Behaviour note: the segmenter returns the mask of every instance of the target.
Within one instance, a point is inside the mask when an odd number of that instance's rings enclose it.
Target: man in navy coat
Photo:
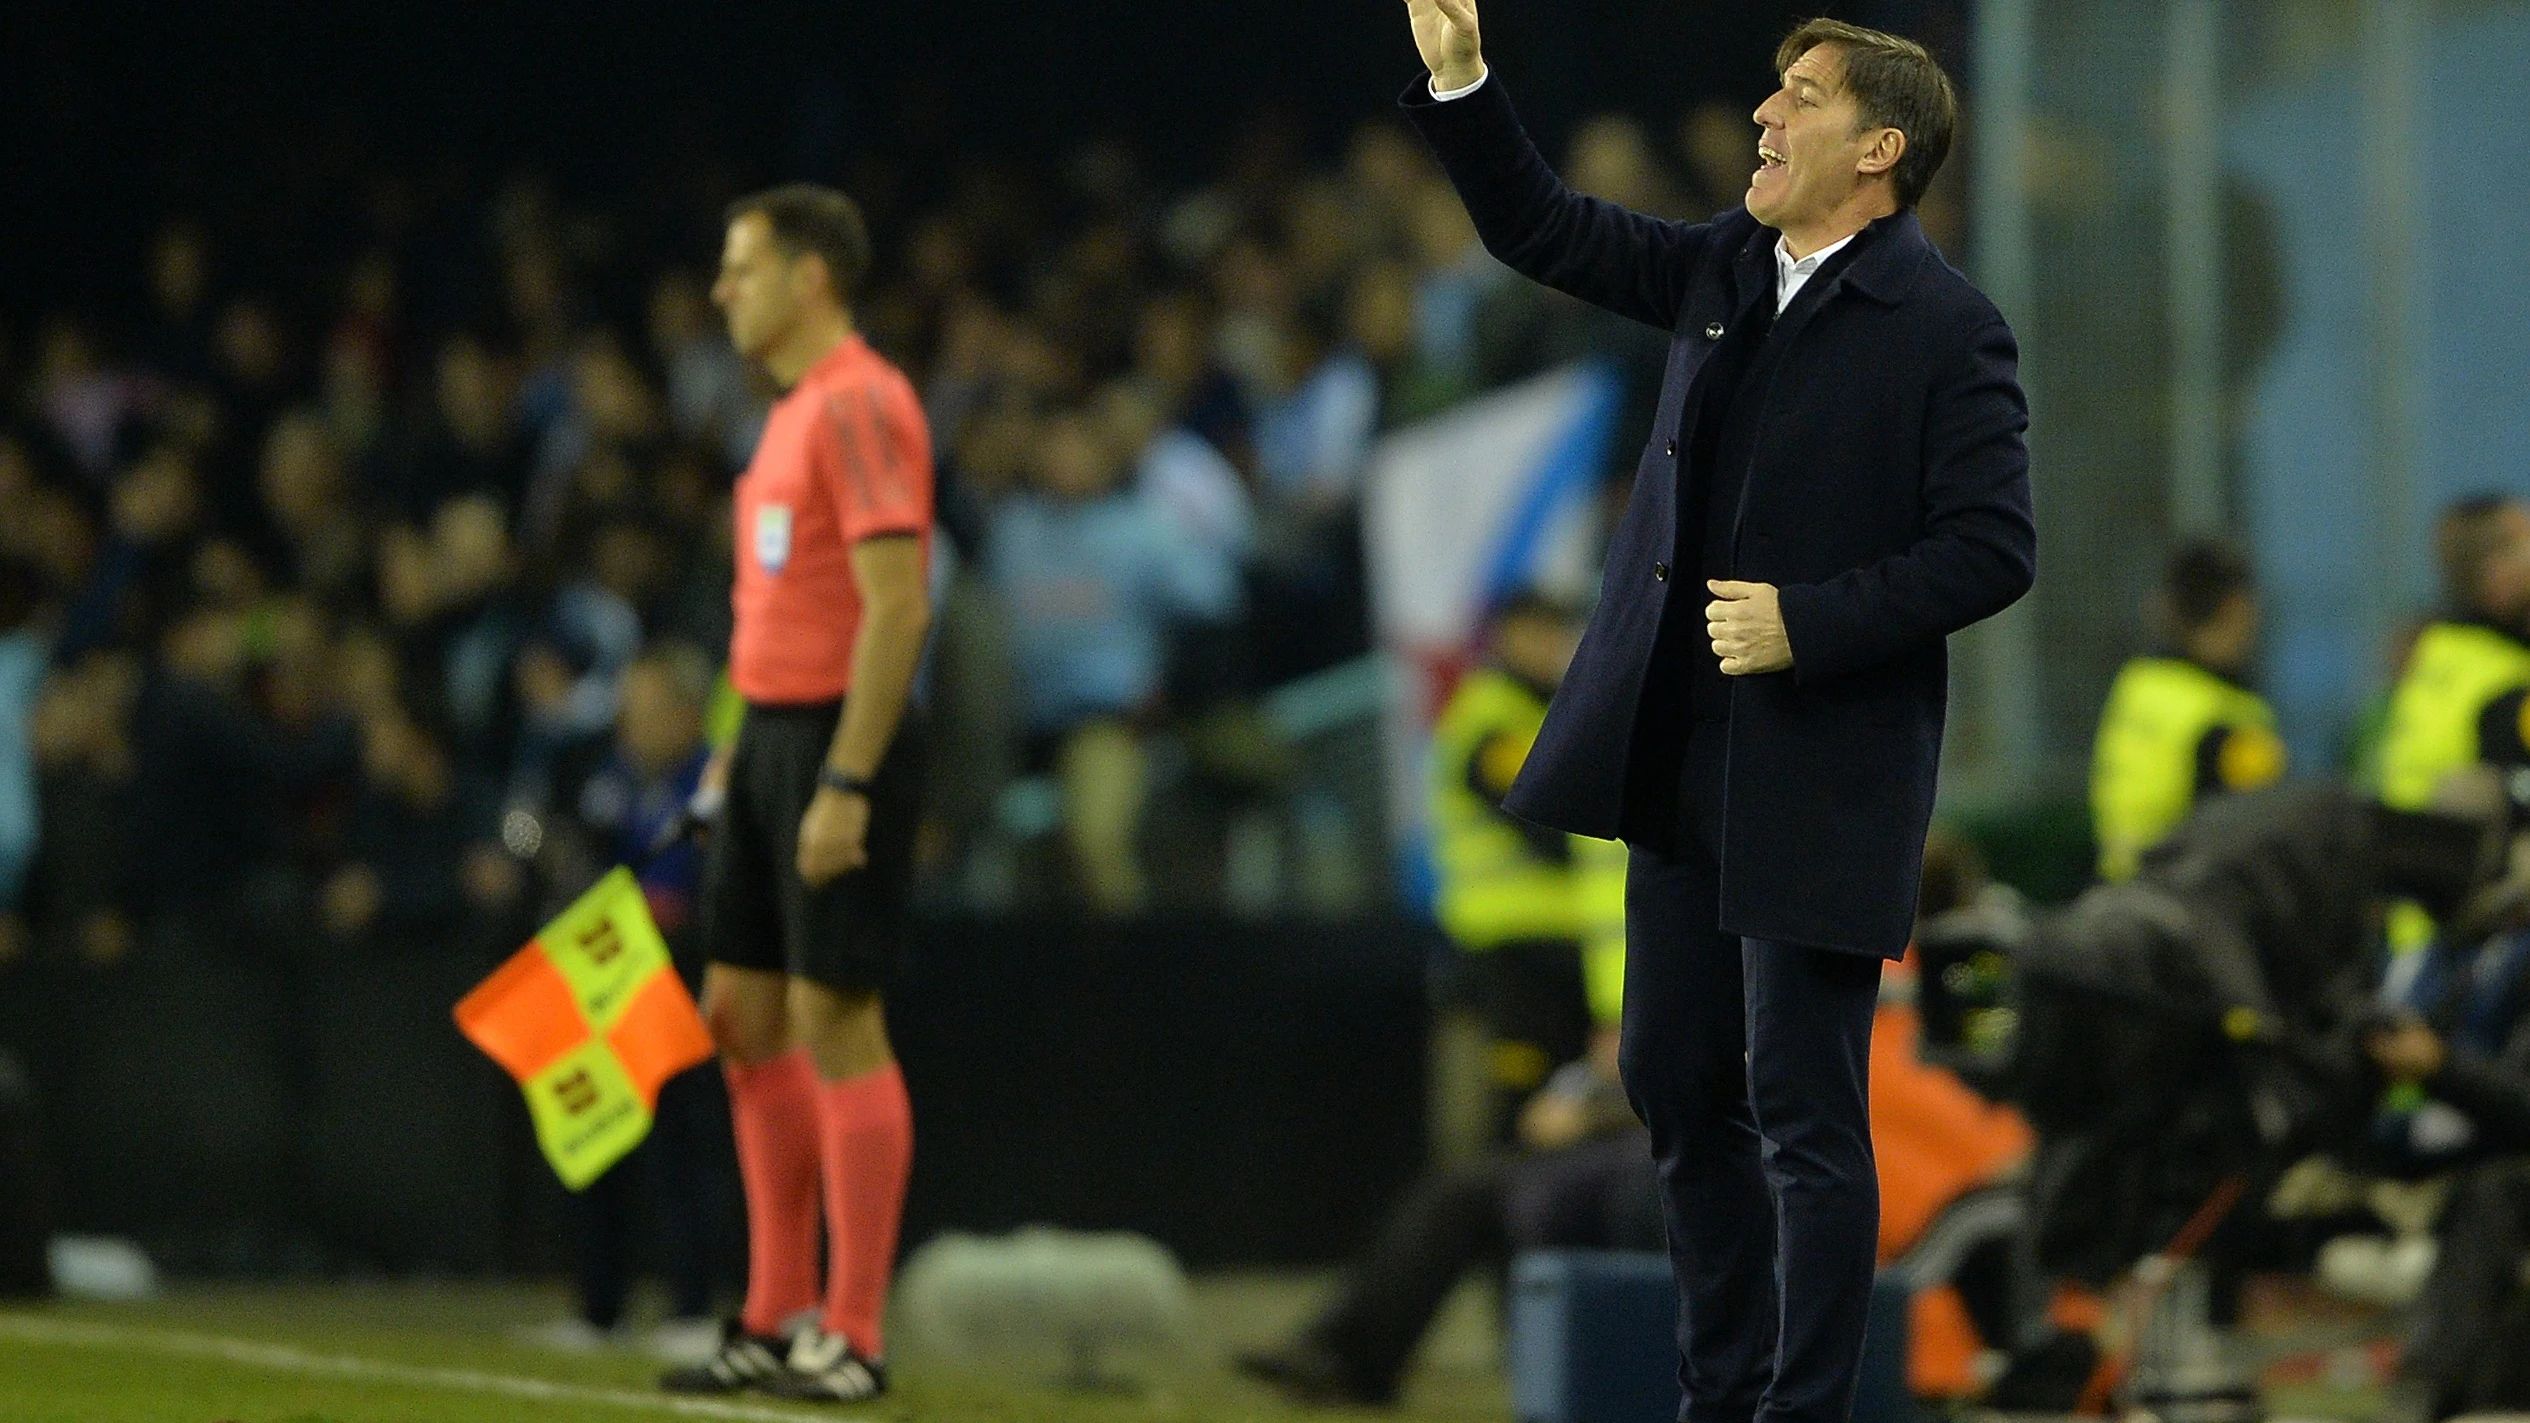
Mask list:
[[[2015,339],[1995,308],[1927,242],[1912,210],[1945,156],[1958,115],[1953,85],[1920,45],[1829,20],[1801,25],[1776,56],[1782,87],[1754,112],[1756,168],[1743,207],[1698,224],[1659,221],[1571,193],[1546,166],[1482,58],[1476,0],[1406,0],[1429,76],[1404,99],[1496,258],[1537,281],[1673,334],[1662,401],[1606,565],[1600,604],[1507,806],[1540,824],[1630,843],[1623,1078],[1653,1138],[1681,1298],[1682,1418],[1698,1423],[1847,1423],[1874,1265],[1878,1203],[1866,1104],[1868,1045],[1880,967],[1908,944],[1943,732],[1947,635],[2003,610],[2030,588],[2036,556]]]

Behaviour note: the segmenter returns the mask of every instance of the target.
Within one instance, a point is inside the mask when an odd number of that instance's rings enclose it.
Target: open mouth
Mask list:
[[[1782,172],[1789,160],[1781,153],[1769,145],[1761,143],[1757,149],[1761,162],[1755,176],[1761,178],[1768,175]]]

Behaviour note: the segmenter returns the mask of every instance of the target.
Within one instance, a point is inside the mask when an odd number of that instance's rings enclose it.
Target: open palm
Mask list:
[[[1407,0],[1410,22],[1420,55],[1440,88],[1447,90],[1471,85],[1484,75],[1479,24],[1475,0]]]

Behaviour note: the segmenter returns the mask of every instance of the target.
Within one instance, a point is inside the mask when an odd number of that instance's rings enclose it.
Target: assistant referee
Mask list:
[[[855,204],[834,190],[794,184],[744,198],[730,208],[715,295],[737,350],[784,386],[734,498],[735,576],[730,678],[748,705],[744,725],[716,780],[725,790],[703,888],[704,1006],[728,1079],[750,1238],[746,1302],[713,1360],[663,1379],[670,1391],[719,1393],[751,1388],[785,1397],[863,1402],[886,1392],[881,1323],[912,1152],[911,1105],[885,1029],[881,994],[903,941],[921,769],[917,730],[905,714],[929,623],[927,576],[934,503],[929,431],[909,381],[856,334],[848,298],[871,264],[867,229]],[[817,1279],[821,1207],[827,1244],[824,1290]],[[817,1323],[784,1333],[813,1310]]]

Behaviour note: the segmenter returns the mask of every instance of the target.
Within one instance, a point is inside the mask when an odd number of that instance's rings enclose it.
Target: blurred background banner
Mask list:
[[[1603,365],[1585,364],[1541,376],[1385,438],[1374,451],[1364,477],[1363,514],[1372,617],[1381,652],[1392,661],[1386,742],[1391,823],[1411,901],[1423,908],[1412,887],[1429,883],[1429,868],[1417,868],[1425,803],[1423,766],[1433,722],[1474,655],[1487,613],[1512,593],[1532,589],[1581,606],[1595,596],[1601,481],[1625,393],[1619,377]]]

